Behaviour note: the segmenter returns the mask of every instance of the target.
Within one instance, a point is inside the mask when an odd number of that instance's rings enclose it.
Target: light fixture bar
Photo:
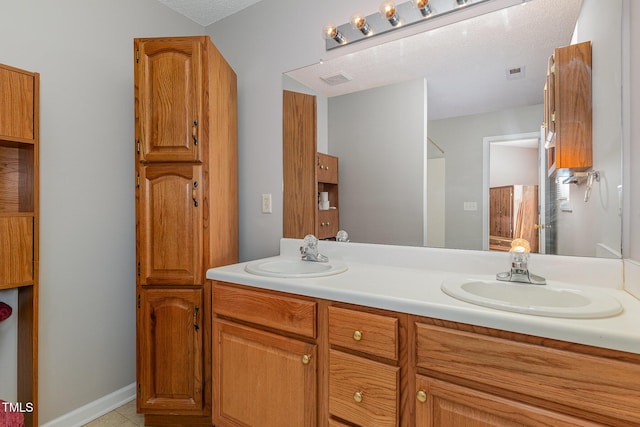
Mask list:
[[[394,5],[393,14],[385,1],[381,7],[381,11],[373,13],[367,16],[359,15],[354,15],[351,21],[334,28],[339,37],[326,37],[326,51],[330,50],[366,39],[415,24],[436,19],[440,17],[468,9],[475,5],[488,2],[493,0],[433,0],[427,1],[412,0]],[[382,10],[386,11],[383,16]],[[355,23],[354,18],[358,18]]]

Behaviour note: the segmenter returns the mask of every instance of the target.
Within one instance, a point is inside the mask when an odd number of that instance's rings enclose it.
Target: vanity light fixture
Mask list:
[[[400,24],[400,17],[398,16],[395,3],[389,0],[382,3],[380,7],[380,13],[394,28]]]
[[[422,22],[430,29],[458,20],[466,19],[475,14],[466,11],[474,6],[492,2],[496,4],[496,10],[524,1],[522,0],[440,0],[436,1],[424,0],[410,0],[397,4],[392,0],[385,0],[381,5],[378,11],[369,15],[354,14],[349,22],[338,26],[328,25],[324,28],[325,48],[329,50],[393,31]],[[459,18],[439,20],[438,17],[455,14],[460,12]],[[491,6],[485,4],[484,10],[491,10]],[[482,12],[482,8],[478,8],[480,14],[487,12]]]
[[[421,13],[423,17],[425,17],[429,16],[432,12],[432,10],[429,4],[429,0],[412,0],[412,5],[416,7]]]
[[[365,17],[359,14],[354,14],[351,19],[351,24],[354,29],[360,31],[364,36],[368,36],[372,34],[372,30]]]
[[[325,37],[327,40],[331,39],[338,43],[340,45],[345,44],[346,40],[344,36],[338,29],[338,28],[332,25],[327,25],[324,29],[324,33]]]

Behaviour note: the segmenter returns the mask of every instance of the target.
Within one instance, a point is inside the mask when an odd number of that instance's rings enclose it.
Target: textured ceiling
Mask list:
[[[261,0],[158,0],[158,1],[190,19],[203,26],[207,26],[254,4]]]

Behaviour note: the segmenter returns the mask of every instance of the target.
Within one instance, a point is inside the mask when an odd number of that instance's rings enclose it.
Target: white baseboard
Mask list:
[[[42,427],[79,427],[117,408],[134,399],[135,399],[135,382],[116,391],[87,404],[42,425]]]

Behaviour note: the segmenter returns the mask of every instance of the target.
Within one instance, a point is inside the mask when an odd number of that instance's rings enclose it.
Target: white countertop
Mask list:
[[[575,286],[597,286],[599,291],[612,295],[622,304],[624,311],[616,316],[597,319],[577,319],[555,318],[508,312],[474,305],[452,298],[441,291],[440,286],[443,280],[455,276],[465,275],[480,279],[492,280],[498,271],[507,270],[509,255],[484,252],[446,250],[328,242],[321,242],[320,252],[347,264],[349,270],[337,275],[312,278],[277,278],[254,275],[245,271],[246,262],[208,270],[206,278],[261,288],[361,305],[527,334],[640,354],[640,301],[622,289],[622,261],[572,257],[538,256],[530,261],[531,272],[545,276],[550,284],[565,283]],[[282,239],[280,257],[294,259],[299,257],[297,251],[301,241],[294,239]],[[554,275],[563,281],[554,280]]]

